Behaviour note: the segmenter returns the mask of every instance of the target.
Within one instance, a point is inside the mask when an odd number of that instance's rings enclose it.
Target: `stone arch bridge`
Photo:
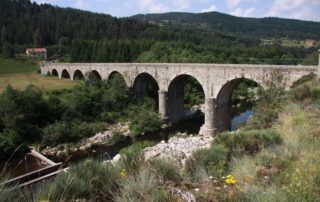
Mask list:
[[[232,91],[238,85],[241,80],[246,79],[252,80],[264,87],[274,71],[278,71],[284,75],[287,87],[291,86],[293,82],[305,75],[312,73],[319,74],[317,66],[300,66],[266,65],[225,64],[165,64],[121,63],[44,63],[41,68],[41,73],[45,75],[49,74],[58,76],[61,78],[69,78],[73,81],[75,78],[82,77],[87,73],[93,73],[102,79],[108,79],[110,75],[116,72],[121,74],[127,85],[137,92],[146,90],[150,82],[154,82],[158,86],[159,112],[162,118],[169,121],[179,120],[184,112],[183,100],[184,90],[184,83],[188,77],[194,77],[201,85],[205,95],[205,123],[201,129],[201,133],[214,135],[217,131],[221,131],[230,129],[231,117],[230,112]]]

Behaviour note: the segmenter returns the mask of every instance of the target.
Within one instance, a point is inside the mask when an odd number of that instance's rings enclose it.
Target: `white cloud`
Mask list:
[[[210,12],[218,10],[216,9],[218,8],[214,5],[209,6],[211,7],[201,10],[201,12]]]
[[[139,0],[139,4],[141,9],[147,11],[147,12],[156,13],[161,13],[169,11],[169,8],[168,8],[161,3],[157,2],[153,0]]]
[[[253,15],[256,10],[255,8],[251,7],[252,8],[244,9],[240,8],[236,8],[236,9],[231,11],[230,14],[233,15],[241,17],[248,17],[253,16]]]
[[[320,1],[318,0],[274,0],[274,1],[266,14],[266,16],[273,16],[289,18],[304,19],[309,19],[320,20]]]
[[[227,0],[227,3],[230,8],[234,8],[238,6],[243,0]]]
[[[189,1],[183,0],[170,0],[174,2],[173,3],[175,10],[180,11],[185,10],[190,8],[190,6],[191,6]]]
[[[74,4],[76,8],[83,9],[89,9],[90,8],[90,4],[89,3],[84,1],[85,0],[76,0],[76,2]]]

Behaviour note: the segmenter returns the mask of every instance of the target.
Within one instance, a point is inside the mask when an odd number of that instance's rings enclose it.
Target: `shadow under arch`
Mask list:
[[[205,93],[203,87],[198,80],[194,77],[190,75],[186,74],[181,74],[183,75],[179,75],[172,80],[169,86],[168,91],[168,115],[170,119],[171,122],[177,122],[185,117],[185,110],[186,104],[189,98],[185,96],[187,92],[188,93],[194,95],[195,95],[199,98],[198,104],[203,104],[204,102]]]
[[[84,76],[82,72],[80,70],[76,70],[73,75],[73,80],[84,80]]]
[[[102,79],[102,78],[99,72],[95,70],[91,70],[93,71],[90,71],[88,75],[89,79],[103,80]]]
[[[51,72],[51,76],[58,77],[59,75],[57,70],[55,69],[54,68]]]
[[[149,74],[145,72],[141,73],[135,78],[135,79],[133,83],[133,90],[136,95],[141,96],[146,96],[150,97],[154,100],[156,101],[156,105],[158,108],[158,96],[159,86],[155,78]]]
[[[61,78],[66,78],[70,79],[71,78],[69,72],[65,69],[64,69],[61,74]]]
[[[107,87],[109,88],[116,85],[118,87],[124,88],[126,89],[128,88],[125,80],[122,74],[117,71],[114,71],[110,73],[107,79]]]
[[[223,86],[220,90],[216,98],[215,126],[219,132],[227,131],[231,131],[231,124],[232,118],[242,112],[242,114],[246,110],[252,109],[252,104],[247,100],[238,100],[240,99],[238,94],[248,92],[247,89],[251,87],[255,88],[262,87],[258,82],[251,79],[243,78],[238,78],[227,82]],[[247,102],[249,106],[242,107],[241,105],[243,101]],[[238,93],[233,97],[233,93],[234,93],[236,89],[239,89]],[[238,112],[236,112],[236,107],[239,107]]]

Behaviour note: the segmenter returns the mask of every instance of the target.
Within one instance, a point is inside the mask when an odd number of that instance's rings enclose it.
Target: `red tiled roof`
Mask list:
[[[29,52],[46,52],[48,51],[44,48],[30,48],[25,51]]]

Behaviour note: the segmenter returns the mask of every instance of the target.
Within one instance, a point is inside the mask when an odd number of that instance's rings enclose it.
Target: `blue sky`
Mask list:
[[[156,13],[160,13],[173,11],[186,12],[203,12],[216,11],[244,17],[261,17],[270,16],[308,20],[320,21],[320,0],[33,0],[38,3],[48,3],[64,7],[70,7],[97,12],[109,14],[113,16],[121,17],[130,16],[135,14]]]

